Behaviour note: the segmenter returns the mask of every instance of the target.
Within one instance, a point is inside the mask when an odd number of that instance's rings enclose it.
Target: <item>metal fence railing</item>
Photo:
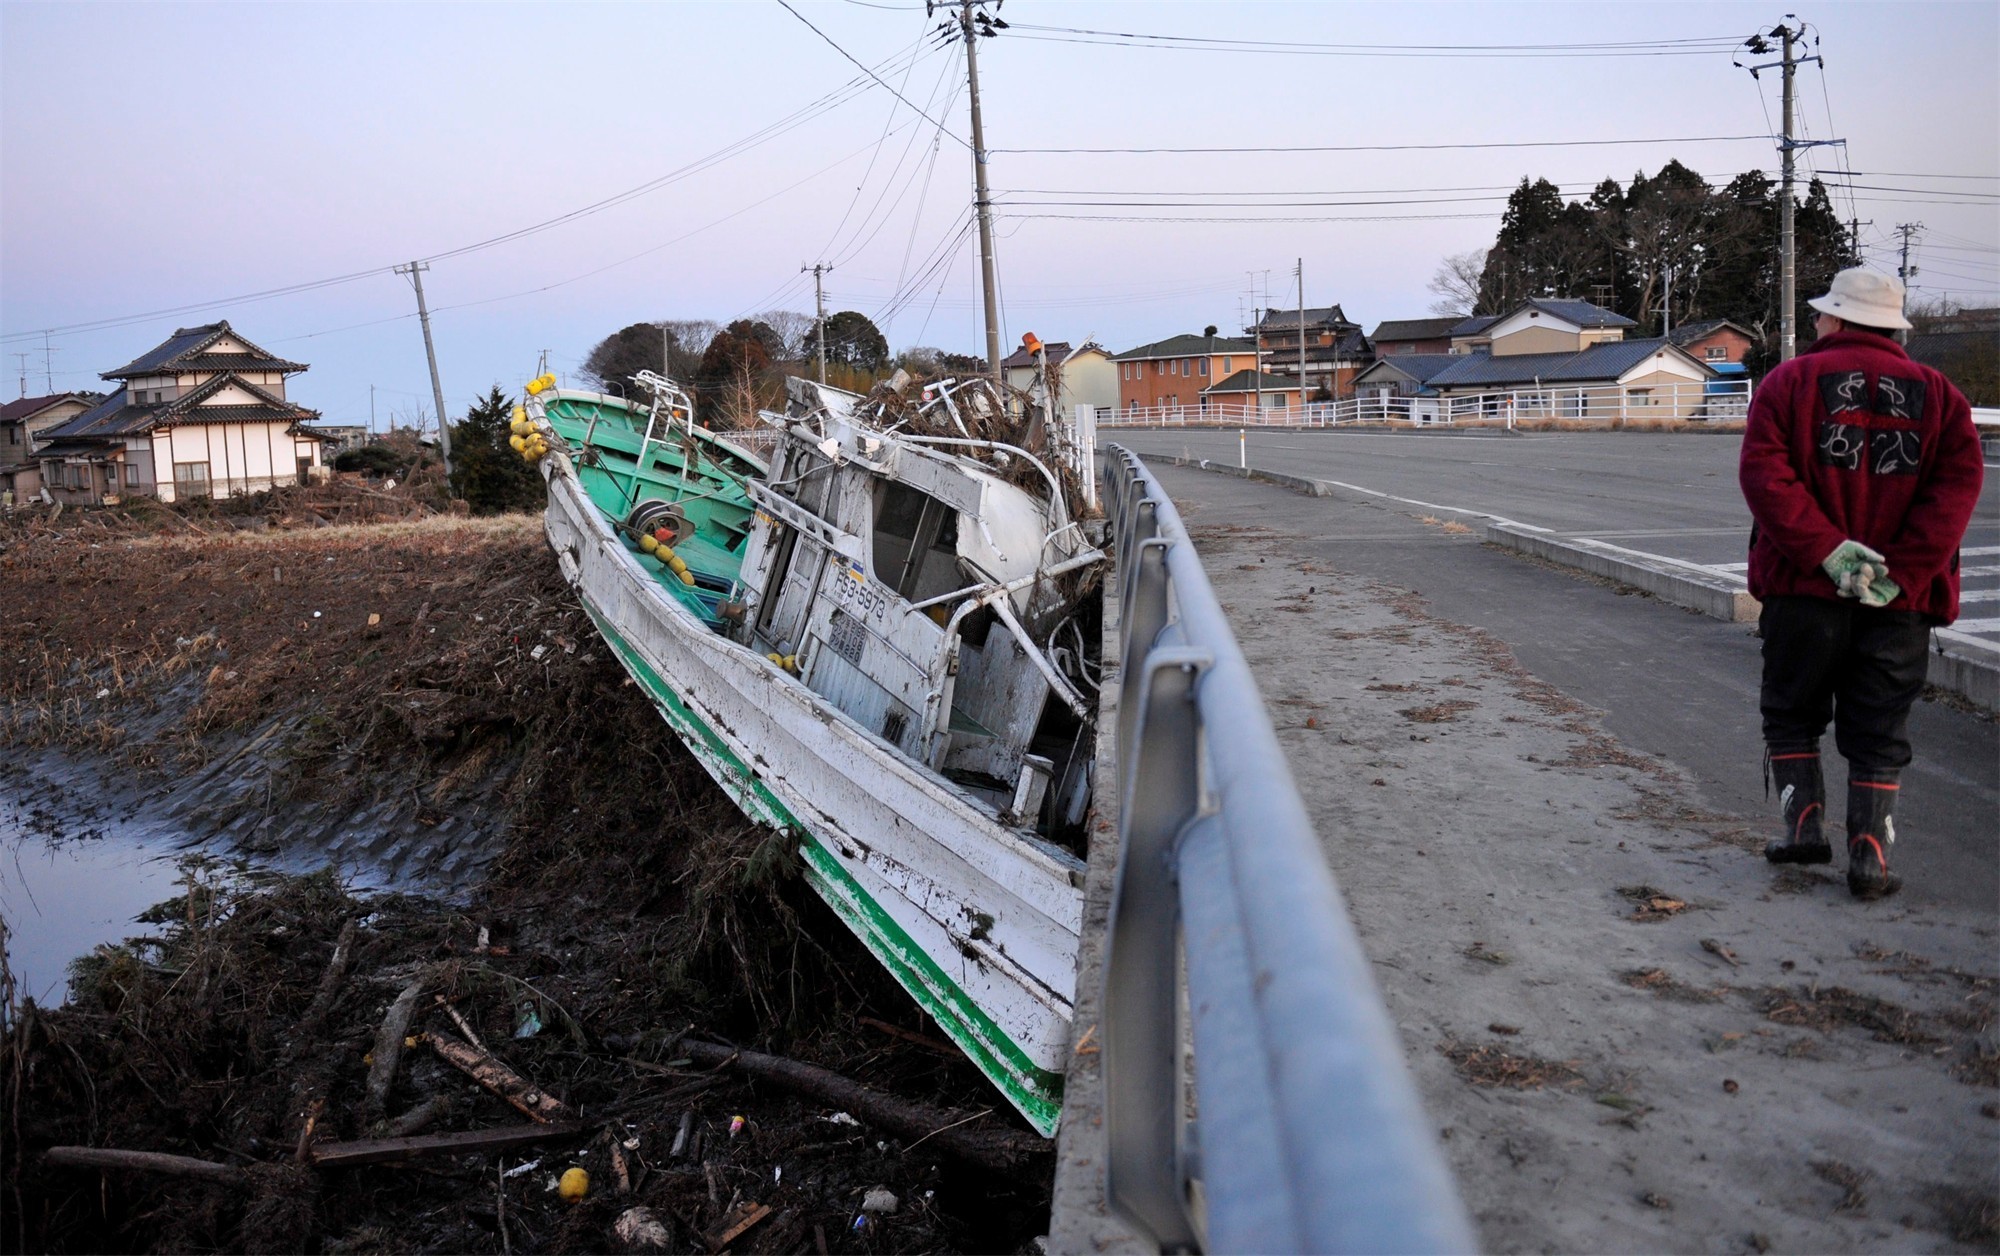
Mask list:
[[[1464,426],[1481,424],[1508,427],[1521,423],[1548,421],[1596,425],[1675,421],[1703,422],[1741,420],[1747,416],[1751,385],[1747,377],[1696,382],[1628,386],[1570,387],[1552,385],[1459,395],[1393,395],[1365,388],[1360,395],[1335,401],[1267,406],[1219,404],[1132,406],[1096,413],[1098,427],[1252,426],[1327,427],[1369,423]]]
[[[1123,1218],[1166,1250],[1325,1252],[1470,1251],[1473,1236],[1403,1060],[1402,1050],[1246,662],[1172,502],[1134,454],[1115,444],[1104,449],[1104,498],[1117,548],[1121,669],[1115,751],[1120,853],[1106,936],[1103,1007],[1099,1023],[1110,1202]]]

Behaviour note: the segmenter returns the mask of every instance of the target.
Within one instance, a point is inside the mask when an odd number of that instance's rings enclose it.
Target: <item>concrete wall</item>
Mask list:
[[[1491,344],[1491,352],[1496,356],[1562,352],[1575,352],[1583,347],[1582,337],[1577,331],[1560,325],[1553,326],[1529,325],[1507,334],[1494,337]]]

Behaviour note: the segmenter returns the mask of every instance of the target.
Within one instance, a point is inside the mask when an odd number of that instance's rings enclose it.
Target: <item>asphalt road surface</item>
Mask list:
[[[1154,461],[1152,467],[1191,521],[1198,550],[1206,524],[1262,524],[1302,536],[1303,559],[1418,592],[1439,617],[1489,630],[1507,643],[1528,671],[1604,713],[1606,727],[1625,743],[1683,767],[1712,808],[1767,819],[1776,805],[1764,796],[1756,694],[1761,664],[1753,626],[1715,621],[1605,582],[1539,564],[1479,543],[1477,531],[1449,531],[1435,509],[1359,494],[1318,498]],[[1615,530],[1622,510],[1631,528],[1693,526],[1707,513],[1717,527],[1745,517],[1734,495],[1735,440],[1725,437],[1401,438],[1311,434],[1266,436],[1265,465],[1432,502],[1453,498],[1527,522]],[[1917,911],[1929,902],[1992,913],[2000,895],[2000,722],[1926,700],[1912,714],[1916,761],[1905,775],[1896,859],[1907,880],[1902,903]],[[1117,432],[1111,438],[1143,452],[1215,454],[1220,434]],[[1845,770],[1827,738],[1830,811],[1843,812]],[[1301,641],[1296,665],[1309,668],[1316,653],[1339,646]],[[1981,527],[1996,530],[1991,487],[1981,503]]]
[[[1750,518],[1736,482],[1740,437],[1724,434],[1390,432],[1343,429],[1246,431],[1240,447],[1236,430],[1106,429],[1099,439],[1124,445],[1143,455],[1190,456],[1235,465],[1244,454],[1250,466],[1343,483],[1476,525],[1481,517],[1498,518],[1713,567],[1722,574],[1742,578]],[[1963,549],[1964,596],[1957,630],[2000,642],[2000,463],[1988,461],[1986,483]]]

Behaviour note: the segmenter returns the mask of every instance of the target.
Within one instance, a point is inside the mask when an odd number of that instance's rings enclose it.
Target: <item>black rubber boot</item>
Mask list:
[[[1895,893],[1901,887],[1901,878],[1888,869],[1887,852],[1894,842],[1893,810],[1898,796],[1897,780],[1850,780],[1848,790],[1847,826],[1849,863],[1847,877],[1851,894],[1859,900],[1876,900]]]
[[[1777,864],[1826,864],[1832,861],[1832,850],[1823,830],[1825,790],[1819,755],[1816,750],[1773,750],[1769,751],[1769,772],[1779,789],[1786,835],[1785,839],[1767,844],[1764,852],[1768,861]]]

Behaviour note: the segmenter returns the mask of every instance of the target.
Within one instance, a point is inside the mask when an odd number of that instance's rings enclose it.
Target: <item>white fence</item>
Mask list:
[[[1338,401],[1292,406],[1211,405],[1132,407],[1097,412],[1099,427],[1326,427],[1368,423],[1452,426],[1485,425],[1512,427],[1518,422],[1550,420],[1613,423],[1666,420],[1721,421],[1745,418],[1751,387],[1749,379],[1628,387],[1539,387],[1444,397],[1368,394]]]

